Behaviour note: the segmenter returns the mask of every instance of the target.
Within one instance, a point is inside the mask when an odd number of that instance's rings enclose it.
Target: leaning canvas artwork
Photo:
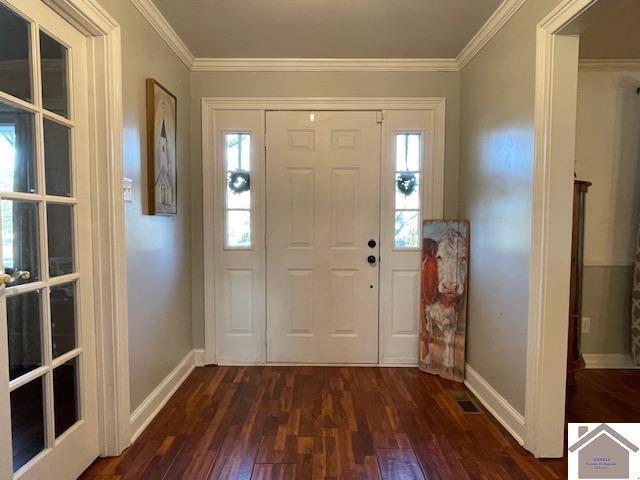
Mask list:
[[[175,96],[153,79],[147,79],[147,117],[148,129],[147,138],[148,160],[148,206],[149,214],[172,215],[177,214],[177,175],[176,140],[177,100]]]
[[[469,252],[469,221],[452,221],[428,220],[423,223],[421,289],[421,324],[419,354],[419,368],[426,372],[439,375],[444,378],[460,382],[464,380],[467,293],[468,256]]]

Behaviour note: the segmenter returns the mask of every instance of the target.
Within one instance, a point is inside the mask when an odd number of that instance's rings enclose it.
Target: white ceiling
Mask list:
[[[590,59],[640,59],[640,0],[599,0],[582,15],[581,15],[567,28],[566,33],[580,33],[580,57]]]
[[[452,58],[457,55],[500,4],[500,0],[153,0],[160,11],[196,57],[223,58]]]

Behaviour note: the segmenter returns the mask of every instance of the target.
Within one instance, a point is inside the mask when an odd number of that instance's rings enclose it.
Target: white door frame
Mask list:
[[[432,111],[434,115],[433,140],[433,163],[431,172],[434,188],[429,191],[430,198],[422,200],[431,208],[423,210],[423,216],[428,215],[432,218],[442,218],[444,205],[444,164],[446,99],[441,97],[271,97],[203,97],[202,103],[203,198],[204,270],[205,361],[206,364],[216,364],[218,360],[216,352],[215,291],[215,235],[219,227],[213,223],[216,200],[215,166],[216,162],[214,138],[210,133],[214,125],[215,111],[220,110],[301,110],[306,111],[321,110],[348,111],[387,110],[419,110]],[[380,344],[379,358],[384,359],[384,346]]]
[[[561,30],[598,0],[565,0],[537,25],[535,117],[535,140],[532,212],[532,226],[525,419],[525,447],[539,457],[561,457],[563,453],[565,417],[566,365],[568,327],[573,183],[574,171],[578,55],[579,37],[562,35]]]
[[[123,168],[122,161],[122,68],[120,26],[95,0],[42,0],[87,37],[90,124],[91,209],[92,219],[94,268],[94,287],[100,456],[117,456],[130,444],[129,365],[126,267],[124,228],[124,209],[122,189]]]

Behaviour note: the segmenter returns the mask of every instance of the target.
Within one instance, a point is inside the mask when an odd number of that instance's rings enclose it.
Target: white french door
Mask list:
[[[294,112],[266,112],[267,151],[266,166],[266,199],[267,361],[274,362],[348,363],[378,363],[378,334],[380,166],[380,111],[342,111]]]
[[[92,273],[88,110],[87,57],[85,37],[40,0],[0,0],[0,237],[3,270],[0,289],[0,478],[68,480],[76,478],[98,454]]]

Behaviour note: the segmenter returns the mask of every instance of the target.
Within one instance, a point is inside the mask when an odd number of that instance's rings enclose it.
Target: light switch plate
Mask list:
[[[581,324],[581,332],[584,333],[590,333],[590,327],[591,319],[588,317],[582,317]]]
[[[126,178],[123,178],[123,194],[124,202],[129,203],[131,203],[133,199],[133,183],[132,179],[128,178],[124,177]]]

